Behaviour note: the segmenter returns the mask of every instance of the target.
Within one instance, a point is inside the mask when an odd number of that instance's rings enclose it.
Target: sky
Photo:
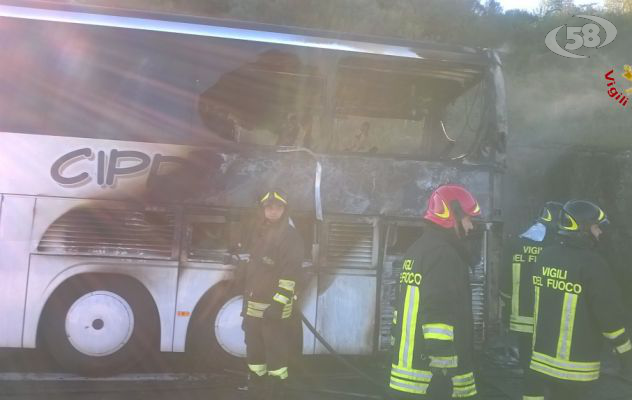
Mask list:
[[[540,0],[498,0],[502,6],[504,10],[517,9],[523,9],[528,11],[532,11],[533,9],[537,8],[540,3]],[[575,0],[575,4],[580,5],[580,4],[597,3],[598,6],[602,6],[604,1],[602,0]]]

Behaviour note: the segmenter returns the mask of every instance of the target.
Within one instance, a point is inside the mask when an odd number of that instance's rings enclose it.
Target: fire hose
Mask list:
[[[376,379],[354,365],[333,349],[333,348],[326,340],[316,329],[306,317],[303,313],[299,311],[302,321],[308,329],[325,348],[333,355],[336,360],[355,373],[364,380],[369,383],[382,395],[387,395],[384,387],[378,383],[376,383]],[[353,395],[361,397],[370,398],[381,399],[384,397],[380,396],[359,393],[347,392],[339,392],[340,394]]]

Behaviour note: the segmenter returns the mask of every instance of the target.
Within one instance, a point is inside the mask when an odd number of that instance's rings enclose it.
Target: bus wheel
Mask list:
[[[246,355],[246,348],[244,340],[244,333],[241,327],[242,323],[241,313],[243,301],[242,294],[231,290],[229,285],[220,284],[204,296],[195,309],[191,323],[191,327],[188,344],[189,353],[193,354],[196,361],[206,365],[210,364],[215,367],[236,368],[243,366],[243,361]]]
[[[142,285],[131,279],[92,275],[70,280],[58,288],[47,304],[40,327],[40,333],[47,348],[60,365],[66,369],[85,375],[103,375],[122,371],[132,366],[143,357],[149,356],[158,349],[159,320],[151,297]]]

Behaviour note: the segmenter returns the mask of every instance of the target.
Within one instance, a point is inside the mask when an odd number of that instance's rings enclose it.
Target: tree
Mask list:
[[[604,3],[605,10],[611,13],[624,14],[628,14],[632,13],[632,0],[606,0]]]
[[[503,9],[499,2],[494,0],[487,0],[484,6],[484,14],[487,15],[491,15],[495,16],[504,14],[503,13]]]
[[[598,4],[593,2],[594,3],[589,3],[581,4],[577,6],[579,10],[582,14],[594,14],[599,12],[600,10],[598,6]]]
[[[272,0],[264,1],[242,0],[231,0],[231,17],[243,19],[255,19],[261,22],[288,25],[294,25],[364,34],[401,37],[415,39],[459,42],[465,35],[467,25],[474,23],[475,17],[481,15],[485,9],[477,0],[349,0],[342,1],[332,0]],[[488,1],[489,6],[498,5],[496,1]]]
[[[623,11],[623,0],[605,0],[604,3],[604,7],[608,12],[613,13],[619,13]]]
[[[572,14],[580,10],[576,7],[573,0],[542,0],[540,6],[546,15],[554,13],[567,14]]]

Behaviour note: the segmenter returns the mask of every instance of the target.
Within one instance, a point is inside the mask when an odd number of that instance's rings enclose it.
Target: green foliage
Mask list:
[[[481,14],[483,7],[475,0],[353,0],[340,1],[336,0],[271,0],[263,2],[248,0],[233,0],[229,15],[234,18],[255,20],[268,23],[300,26],[361,34],[407,38],[458,42],[465,34],[472,18]]]

